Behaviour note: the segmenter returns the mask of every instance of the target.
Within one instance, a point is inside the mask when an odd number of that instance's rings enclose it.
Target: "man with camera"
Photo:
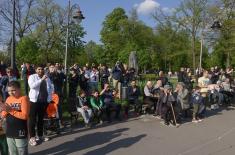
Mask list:
[[[101,95],[103,99],[104,105],[105,108],[104,108],[106,111],[106,115],[109,123],[112,122],[111,115],[111,110],[114,110],[115,112],[115,118],[119,120],[120,119],[119,114],[120,114],[121,106],[120,104],[115,103],[115,98],[117,95],[117,94],[116,90],[111,90],[109,84],[106,83],[104,86],[104,89],[100,92],[100,96]]]
[[[165,126],[166,125],[169,125],[171,120],[176,126],[176,122],[174,108],[173,108],[175,104],[176,100],[174,96],[173,97],[172,88],[170,85],[165,85],[164,88],[164,93],[160,96],[160,100],[162,103],[162,117],[164,121]]]

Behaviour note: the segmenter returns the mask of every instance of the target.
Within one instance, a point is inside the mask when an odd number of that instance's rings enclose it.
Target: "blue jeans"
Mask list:
[[[7,138],[7,141],[9,153],[11,155],[28,155],[28,140],[27,138],[23,139]]]

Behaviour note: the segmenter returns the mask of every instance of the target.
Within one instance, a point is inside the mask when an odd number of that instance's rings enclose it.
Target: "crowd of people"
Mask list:
[[[176,84],[175,88],[163,71],[159,71],[155,81],[146,81],[144,87],[138,85],[138,79],[134,68],[130,68],[118,61],[113,68],[103,65],[96,66],[95,64],[82,66],[75,64],[65,72],[63,66],[58,63],[43,65],[34,65],[26,63],[21,66],[21,79],[24,85],[24,96],[22,93],[20,83],[17,76],[12,69],[1,63],[0,70],[0,110],[1,114],[0,133],[0,142],[1,154],[5,154],[16,155],[14,154],[24,155],[28,154],[28,144],[35,146],[50,139],[44,134],[44,121],[49,105],[55,102],[52,97],[56,95],[59,99],[56,107],[59,127],[63,128],[64,121],[62,104],[65,100],[69,106],[68,111],[71,113],[75,111],[81,114],[84,121],[85,127],[89,128],[94,125],[101,124],[106,120],[108,124],[114,120],[119,121],[123,119],[127,119],[131,116],[130,111],[132,107],[134,116],[146,114],[151,114],[162,122],[165,126],[182,124],[185,120],[189,120],[195,123],[201,122],[206,116],[208,109],[211,110],[230,105],[234,97],[235,81],[232,76],[233,72],[233,68],[227,68],[225,71],[217,67],[213,67],[209,70],[198,69],[194,77],[190,69],[186,68],[181,68],[177,75],[178,82]],[[66,83],[68,83],[69,89],[67,95],[67,90]]]

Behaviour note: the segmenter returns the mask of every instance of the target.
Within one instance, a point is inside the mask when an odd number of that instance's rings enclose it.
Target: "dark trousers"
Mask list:
[[[152,110],[151,110],[153,107],[155,112],[156,108],[156,100],[155,102],[154,98],[147,96],[144,98],[144,102],[143,100],[144,104],[148,105],[147,106],[146,111],[148,113],[152,113]]]
[[[101,121],[102,120],[103,110],[104,109],[97,110],[99,109],[93,108],[95,109],[92,109],[94,116],[94,117],[98,119],[98,121]]]
[[[24,79],[24,83],[25,91],[25,95],[29,96],[28,95],[28,91],[29,87],[28,83],[28,79]]]
[[[8,147],[6,137],[5,135],[0,135],[0,154],[4,155],[8,155]]]
[[[37,136],[41,137],[42,135],[43,137],[43,122],[44,122],[43,120],[46,110],[48,104],[47,103],[37,102],[35,102],[37,103],[31,102],[30,106],[29,121],[29,131],[30,137],[35,137],[36,135],[35,127],[37,126]]]
[[[141,113],[141,106],[142,106],[139,100],[137,99],[130,99],[132,100],[128,100],[128,103],[125,107],[125,114],[128,115],[129,109],[129,108],[131,105],[134,106],[134,112],[139,113]]]
[[[166,105],[165,104],[162,108],[162,117],[165,123],[168,124],[171,120],[175,123],[173,120],[174,120],[172,111],[171,107],[170,107]]]
[[[111,121],[111,111],[114,110],[115,112],[115,118],[119,118],[120,113],[121,109],[121,105],[120,104],[110,103],[105,103],[105,110],[108,121]]]
[[[162,104],[164,103],[160,102],[157,102],[156,113],[157,115],[162,116]]]

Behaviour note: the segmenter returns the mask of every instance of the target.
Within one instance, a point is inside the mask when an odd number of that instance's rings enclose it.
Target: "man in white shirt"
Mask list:
[[[52,100],[52,93],[54,90],[54,88],[51,82],[51,81],[44,73],[43,65],[39,65],[36,69],[36,74],[33,74],[29,76],[28,82],[30,89],[29,95],[30,103],[29,125],[29,129],[30,139],[29,144],[33,146],[37,145],[37,144],[39,140],[43,141],[47,141],[50,139],[43,137],[43,121],[44,115],[46,111],[47,106]],[[35,126],[37,126],[37,134],[38,138],[36,138],[36,135]]]

